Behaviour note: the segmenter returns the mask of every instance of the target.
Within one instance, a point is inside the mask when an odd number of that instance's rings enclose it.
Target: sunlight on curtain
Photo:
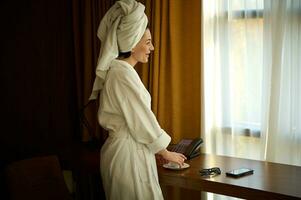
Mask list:
[[[203,9],[204,74],[205,122],[205,152],[222,155],[263,160],[301,166],[301,26],[301,0],[203,0]],[[207,199],[228,199],[229,197],[220,196],[208,193]]]
[[[205,151],[209,153],[254,159],[258,159],[296,165],[301,165],[301,56],[301,0],[213,0],[211,1],[203,1],[204,62],[205,124]]]
[[[261,79],[262,75],[263,35],[263,1],[250,0],[246,1],[240,0],[217,0],[215,1],[204,1],[204,57],[205,105],[206,151],[210,153],[240,157],[260,159],[260,154],[261,134],[260,130],[261,122],[261,91],[262,86]]]
[[[266,70],[264,76],[264,94],[263,99],[266,99],[263,124],[266,125],[265,133],[266,139],[266,160],[270,161],[297,165],[301,165],[301,75],[301,0],[273,0],[265,2],[264,28],[265,44],[265,65]]]

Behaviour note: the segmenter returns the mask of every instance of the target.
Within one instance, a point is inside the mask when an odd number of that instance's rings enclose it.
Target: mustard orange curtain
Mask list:
[[[172,142],[176,143],[183,138],[192,138],[200,136],[201,124],[201,29],[201,0],[145,0],[140,2],[146,4],[146,12],[149,18],[151,31],[152,32],[155,49],[149,64],[140,66],[136,68],[144,83],[150,91],[152,98],[152,108],[160,124],[173,138]]]

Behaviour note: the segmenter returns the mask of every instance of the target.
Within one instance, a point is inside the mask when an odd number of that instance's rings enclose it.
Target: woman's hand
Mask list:
[[[180,165],[182,167],[184,163],[185,160],[187,159],[183,154],[175,152],[173,152],[169,151],[165,149],[158,152],[158,154],[159,154],[166,160],[170,162],[176,163]]]

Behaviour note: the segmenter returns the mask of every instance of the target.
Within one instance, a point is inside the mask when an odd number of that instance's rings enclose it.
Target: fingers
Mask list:
[[[178,153],[177,152],[177,157],[178,163],[180,166],[180,167],[184,166],[184,163],[187,158],[182,154]]]
[[[187,160],[187,158],[182,154],[179,155],[185,160]]]
[[[184,154],[179,153],[178,154],[183,161],[183,162],[188,159],[183,155]]]
[[[183,154],[175,152],[173,152],[167,151],[169,152],[162,157],[170,162],[173,162],[177,164],[181,167],[184,166],[185,159],[186,161],[187,159]]]

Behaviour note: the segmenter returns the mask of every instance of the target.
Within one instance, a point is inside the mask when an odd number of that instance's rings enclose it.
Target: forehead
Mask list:
[[[146,29],[143,36],[143,39],[147,39],[145,40],[150,39],[151,39],[151,34],[149,29]]]

